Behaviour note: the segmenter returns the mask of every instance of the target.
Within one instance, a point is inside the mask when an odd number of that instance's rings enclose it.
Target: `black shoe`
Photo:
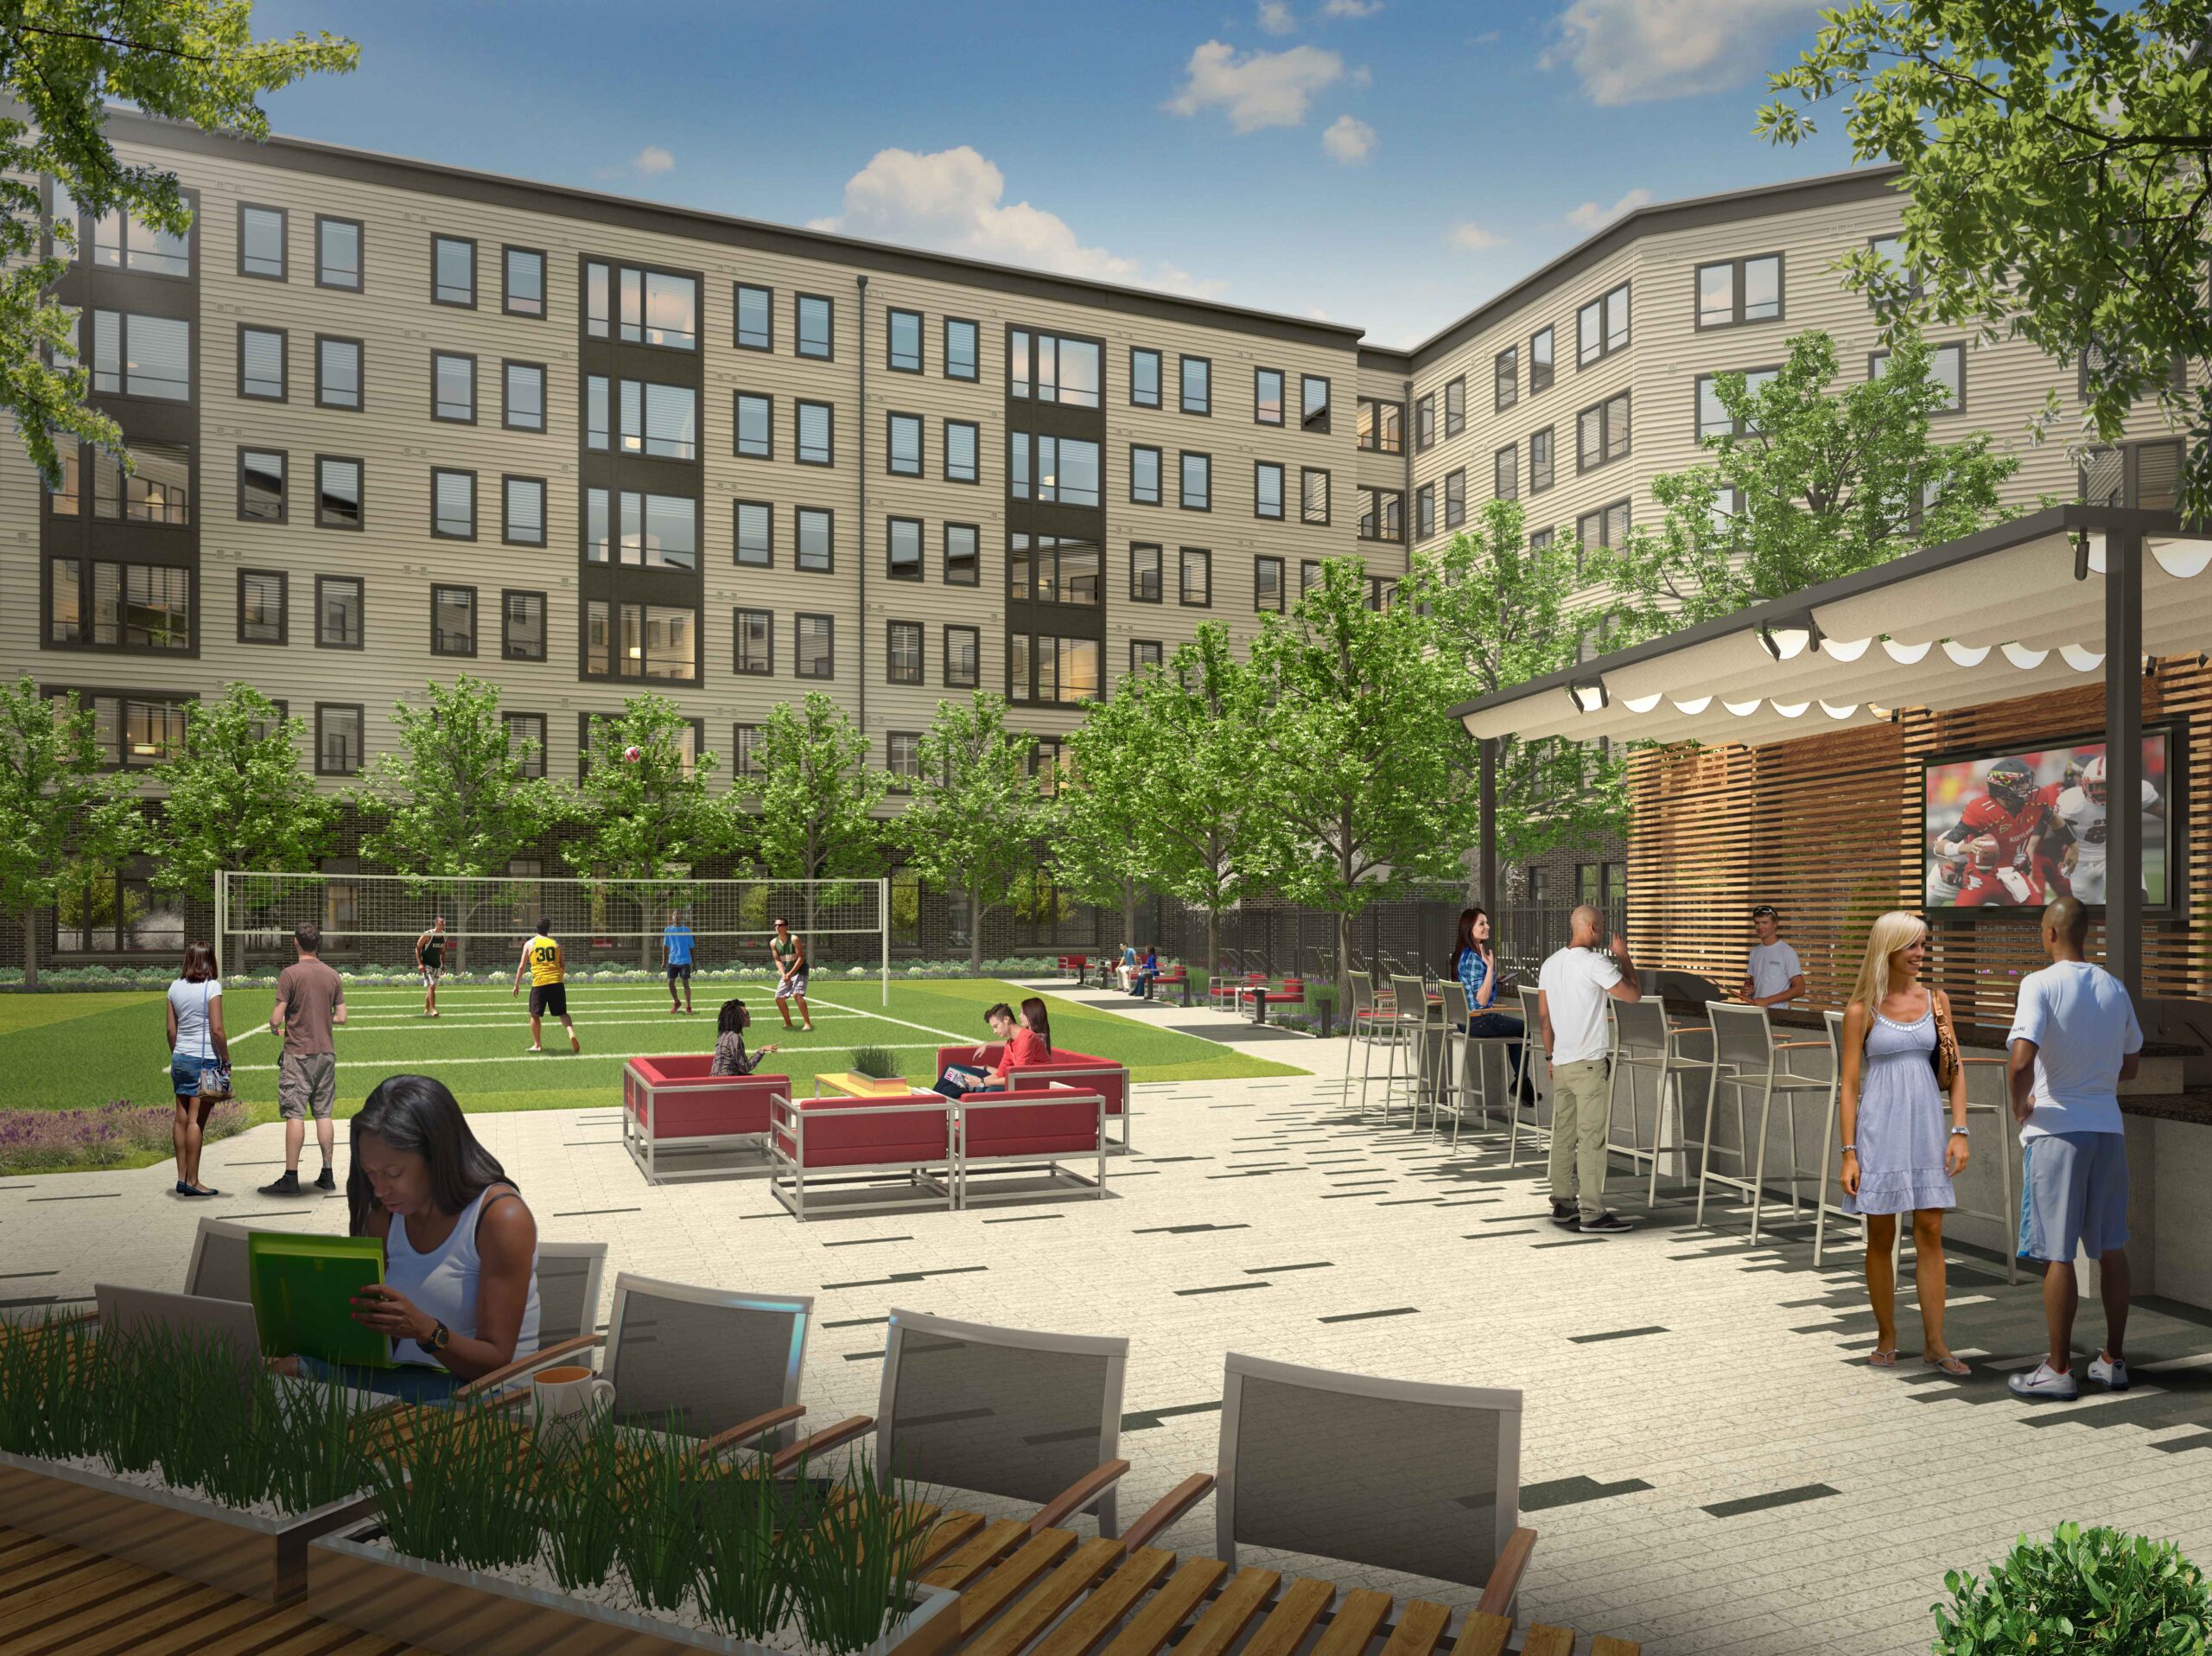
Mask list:
[[[337,1188],[332,1167],[326,1164],[314,1181],[315,1188],[325,1192],[333,1192]]]
[[[1592,1220],[1580,1221],[1578,1229],[1584,1234],[1620,1234],[1630,1232],[1635,1228],[1632,1222],[1611,1211],[1607,1211]]]
[[[296,1169],[287,1169],[276,1181],[259,1188],[259,1194],[272,1196],[296,1196],[303,1194]]]
[[[1563,1230],[1574,1231],[1580,1229],[1577,1204],[1571,1202],[1563,1202],[1554,1200],[1552,1205],[1551,1223]]]

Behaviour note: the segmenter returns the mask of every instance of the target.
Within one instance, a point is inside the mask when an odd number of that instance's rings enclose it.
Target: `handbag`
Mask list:
[[[198,1096],[202,1101],[217,1103],[232,1100],[234,1097],[230,1065],[226,1063],[202,1066]]]
[[[1931,1007],[1936,1021],[1936,1044],[1929,1055],[1939,1087],[1947,1096],[1959,1072],[1961,1059],[1959,1045],[1947,1013],[1940,1003],[1934,1001],[1935,991],[1930,989]]]

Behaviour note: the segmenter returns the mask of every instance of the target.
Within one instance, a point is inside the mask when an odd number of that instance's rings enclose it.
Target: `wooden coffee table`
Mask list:
[[[818,1086],[841,1094],[859,1098],[905,1096],[913,1090],[910,1083],[902,1078],[875,1078],[849,1071],[820,1073],[816,1077]]]

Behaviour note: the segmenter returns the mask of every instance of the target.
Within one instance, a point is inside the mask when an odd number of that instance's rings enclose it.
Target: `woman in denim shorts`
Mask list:
[[[216,1100],[201,1097],[203,1085],[214,1071],[227,1067],[230,1060],[220,998],[222,993],[213,946],[202,941],[188,945],[180,977],[168,988],[167,1026],[175,1116],[172,1132],[177,1168],[176,1194],[188,1197],[208,1197],[221,1193],[199,1182],[199,1170],[205,1126]]]

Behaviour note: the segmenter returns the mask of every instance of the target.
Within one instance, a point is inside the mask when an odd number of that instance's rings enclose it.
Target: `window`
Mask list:
[[[1416,451],[1424,452],[1433,446],[1436,439],[1435,416],[1435,398],[1433,392],[1421,397],[1415,404],[1414,424],[1414,436]]]
[[[503,364],[503,424],[507,429],[541,431],[545,430],[545,370],[542,365],[509,360]]]
[[[474,240],[434,234],[432,240],[433,268],[432,299],[437,304],[472,308],[476,304],[474,266],[476,248]]]
[[[971,626],[947,625],[944,630],[944,681],[945,688],[976,688],[980,682],[980,629]]]
[[[1933,346],[1930,349],[1929,378],[1945,391],[1945,399],[1937,404],[1933,413],[1942,414],[1960,411],[1964,408],[1965,346],[1961,341]],[[1887,373],[1891,353],[1885,350],[1869,353],[1868,379],[1880,379]]]
[[[1554,429],[1548,427],[1531,434],[1529,440],[1529,487],[1531,494],[1548,490],[1554,482]]]
[[[604,453],[611,449],[612,417],[610,409],[610,382],[606,375],[587,375],[585,385],[585,442],[588,449]]]
[[[359,649],[364,646],[364,586],[358,577],[317,576],[315,584],[316,626],[315,642],[318,647]]]
[[[1529,392],[1532,396],[1550,387],[1554,382],[1554,328],[1548,326],[1532,334],[1529,343]]]
[[[238,272],[241,276],[282,281],[288,279],[286,255],[288,214],[283,208],[241,204],[239,210],[239,256]]]
[[[503,712],[509,755],[517,765],[519,774],[528,779],[540,779],[545,775],[546,744],[546,721],[543,714]]]
[[[1325,469],[1307,468],[1301,470],[1301,521],[1309,525],[1327,525],[1331,520],[1331,474]]]
[[[1448,530],[1461,527],[1465,521],[1465,472],[1464,468],[1458,468],[1447,474],[1445,479],[1445,527]]]
[[[540,251],[507,245],[503,251],[503,311],[509,315],[543,317],[545,314],[545,255]]]
[[[364,286],[363,227],[360,221],[318,216],[316,222],[317,252],[317,286],[359,291]]]
[[[1281,427],[1284,423],[1284,376],[1281,370],[1258,367],[1255,372],[1255,421],[1259,424]]]
[[[1579,412],[1577,419],[1577,470],[1583,473],[1625,456],[1630,451],[1630,393],[1624,392]]]
[[[1356,444],[1361,450],[1389,454],[1403,453],[1403,409],[1402,404],[1363,398],[1357,399],[1356,415]]]
[[[1909,295],[1917,296],[1922,290],[1918,275],[1908,268],[1906,252],[1902,236],[1893,234],[1869,239],[1868,245],[1875,258],[1886,267],[1891,276],[1905,282]]]
[[[1330,430],[1330,380],[1325,377],[1305,375],[1301,377],[1301,428],[1307,432],[1325,433]]]
[[[924,468],[923,442],[923,420],[918,415],[897,413],[887,414],[887,470],[893,475],[920,477]]]
[[[238,516],[241,520],[281,523],[287,521],[286,477],[287,455],[283,451],[239,450]]]
[[[1163,646],[1160,641],[1132,639],[1129,643],[1129,669],[1133,673],[1147,668],[1160,668],[1163,662]]]
[[[944,426],[944,476],[945,481],[973,484],[979,481],[978,459],[980,429],[976,423],[947,419]]]
[[[62,472],[58,484],[50,490],[48,495],[49,512],[55,517],[75,518],[81,510],[82,465],[79,444],[73,441],[64,441],[57,449]]]
[[[1262,556],[1255,559],[1254,588],[1254,604],[1255,612],[1281,613],[1284,607],[1284,561],[1279,557]]]
[[[1211,360],[1203,357],[1185,355],[1179,358],[1180,386],[1179,406],[1182,412],[1188,414],[1211,415]]]
[[[546,595],[541,591],[507,589],[502,593],[502,657],[510,660],[543,661],[547,659]]]
[[[181,567],[99,561],[86,566],[76,557],[51,559],[48,640],[52,643],[125,648],[141,651],[185,651],[191,647],[192,571]]]
[[[1361,501],[1358,532],[1361,539],[1401,542],[1404,539],[1403,492],[1363,486],[1360,491]]]
[[[434,655],[473,656],[476,653],[475,635],[476,590],[472,587],[434,585],[431,589],[431,651]]]
[[[1281,520],[1284,515],[1284,468],[1279,463],[1259,462],[1255,465],[1255,515],[1260,518]]]
[[[434,394],[432,417],[437,420],[474,424],[475,419],[474,379],[476,360],[472,356],[434,352],[432,360]]]
[[[1503,411],[1515,405],[1518,399],[1518,348],[1516,345],[1497,353],[1494,360],[1494,406],[1496,411]]]
[[[92,389],[96,392],[177,401],[188,400],[192,394],[192,325],[188,321],[104,310],[94,311]]]
[[[1460,434],[1465,424],[1465,381],[1462,375],[1448,381],[1445,387],[1445,436],[1447,439]]]
[[[509,475],[503,479],[502,538],[505,544],[542,546],[545,544],[545,483],[542,478]]]
[[[887,365],[892,372],[918,373],[923,373],[923,317],[920,312],[893,308],[887,312]]]
[[[626,379],[620,382],[621,449],[626,454],[682,460],[696,459],[697,449],[697,393],[692,387]]]
[[[887,573],[890,579],[918,582],[923,579],[922,538],[923,525],[920,519],[894,517],[887,520],[887,545],[888,564]]]
[[[734,503],[734,562],[738,565],[766,568],[772,566],[773,506],[769,502],[739,500]]]
[[[893,621],[887,624],[887,684],[918,685],[924,683],[924,627],[920,622]]]
[[[1133,445],[1130,449],[1130,500],[1132,503],[1157,505],[1160,503],[1161,450],[1156,447]]]
[[[975,321],[947,317],[944,323],[944,373],[946,378],[972,381],[979,380],[979,329]]]
[[[1130,401],[1132,405],[1155,408],[1160,407],[1161,354],[1156,350],[1132,347],[1130,353]]]
[[[949,523],[943,525],[944,583],[949,585],[977,586],[980,579],[980,531],[976,525]]]
[[[1075,704],[1097,700],[1102,694],[1101,671],[1102,646],[1098,640],[1012,633],[1008,638],[1008,700],[1015,703]]]
[[[1100,502],[1099,444],[1091,441],[1014,432],[1009,438],[1009,491],[1011,498],[1034,500],[1096,507]]]
[[[772,611],[741,608],[733,610],[734,672],[746,676],[771,676],[773,671],[773,615]]]
[[[620,562],[626,565],[689,570],[696,567],[697,547],[697,502],[688,497],[624,490],[619,496]]]
[[[238,573],[237,637],[239,643],[284,645],[288,642],[288,576],[283,571],[242,570]]]
[[[364,522],[363,463],[357,459],[318,455],[316,526],[359,531]]]
[[[435,469],[431,472],[433,504],[432,535],[440,538],[474,539],[475,536],[475,473],[459,470]]]
[[[1210,511],[1211,480],[1211,455],[1185,450],[1180,456],[1180,505],[1184,510]]]
[[[796,618],[796,656],[795,676],[803,679],[830,679],[834,678],[834,618],[829,615],[800,614]]]
[[[1100,551],[1096,543],[1076,538],[1016,532],[1009,535],[1007,595],[1014,600],[1045,604],[1066,604],[1095,607],[1101,602]]]
[[[126,446],[135,469],[126,477],[120,463],[105,449],[92,449],[93,515],[99,519],[174,527],[188,527],[191,520],[192,453],[188,447],[134,441]]]
[[[741,392],[735,393],[735,452],[739,456],[767,459],[772,458],[773,397],[761,393]]]
[[[94,743],[100,750],[105,768],[136,769],[156,766],[172,760],[182,750],[188,701],[73,693],[78,708],[92,714]],[[126,888],[144,892],[143,882],[130,882]],[[62,695],[51,697],[57,710],[66,704]],[[65,930],[64,948],[77,939]],[[71,916],[65,912],[60,917],[66,928]],[[111,877],[103,871],[102,881]],[[65,908],[69,893],[64,890]]]
[[[893,731],[886,734],[886,768],[890,779],[889,791],[899,793],[911,793],[912,782],[920,777],[920,751],[921,737],[918,733]]]
[[[1548,900],[1548,875],[1546,869],[1531,866],[1527,870],[1530,901],[1540,906]]]
[[[584,324],[588,337],[609,338],[611,332],[612,305],[610,266],[594,260],[586,264],[584,276]]]
[[[1579,308],[1577,316],[1578,342],[1578,367],[1586,367],[1628,346],[1630,340],[1630,286],[1625,283]]]
[[[1555,538],[1554,531],[1549,527],[1530,532],[1528,538],[1528,548],[1533,553],[1546,551],[1553,546]]]
[[[834,406],[827,403],[801,400],[795,404],[795,424],[798,462],[803,465],[830,466],[834,459]]]
[[[831,300],[825,296],[801,294],[797,296],[798,314],[797,353],[802,357],[831,360],[834,355],[834,312]]]
[[[315,709],[316,774],[325,775],[351,775],[359,773],[362,763],[364,709],[360,704],[317,703]]]
[[[585,604],[585,670],[586,675],[685,681],[696,678],[697,616],[691,609],[675,607],[590,601]]]
[[[141,274],[186,277],[191,276],[189,239],[160,229],[119,209],[93,222],[94,264],[100,267],[124,270]]]
[[[238,331],[239,373],[238,394],[243,398],[283,401],[286,398],[286,373],[287,335],[284,330],[241,326]]]
[[[1578,518],[1576,532],[1578,540],[1576,567],[1578,576],[1583,571],[1586,553],[1591,549],[1619,547],[1626,543],[1630,522],[1630,502],[1622,500]]]
[[[1748,422],[1738,422],[1728,413],[1718,393],[1719,374],[1699,375],[1695,382],[1697,433],[1700,442],[1728,435],[1745,436],[1752,428]],[[1772,369],[1756,369],[1744,373],[1746,391],[1754,393],[1777,379],[1778,371]]]
[[[1325,578],[1322,561],[1315,559],[1301,560],[1300,596],[1301,600],[1314,589],[1322,585]]]
[[[1417,539],[1425,539],[1436,533],[1434,485],[1424,483],[1415,490],[1415,505],[1414,535]]]
[[[697,282],[693,277],[623,265],[615,271],[620,314],[620,337],[622,341],[686,351],[696,347]],[[595,336],[605,336],[604,309],[590,314],[598,326],[587,325]]]
[[[762,769],[759,749],[759,729],[756,725],[737,724],[733,726],[733,775],[759,775]]]
[[[360,340],[318,335],[316,341],[317,379],[316,399],[317,406],[359,410],[363,406],[363,347]]]
[[[1096,341],[1017,329],[1009,330],[1009,392],[1015,398],[1095,408],[1100,406],[1103,347]]]
[[[834,570],[834,513],[829,509],[803,506],[797,509],[796,567],[801,570],[828,573]]]
[[[1159,604],[1161,601],[1161,571],[1162,549],[1157,545],[1133,544],[1130,550],[1130,599],[1134,602]]]
[[[585,557],[590,563],[606,563],[610,557],[612,535],[610,492],[604,487],[592,487],[586,489],[583,533]]]
[[[1779,319],[1783,315],[1781,255],[1770,255],[1701,264],[1696,269],[1696,328],[1704,329]]]
[[[1180,602],[1185,606],[1207,607],[1211,602],[1211,553],[1207,550],[1185,547],[1180,550]]]

